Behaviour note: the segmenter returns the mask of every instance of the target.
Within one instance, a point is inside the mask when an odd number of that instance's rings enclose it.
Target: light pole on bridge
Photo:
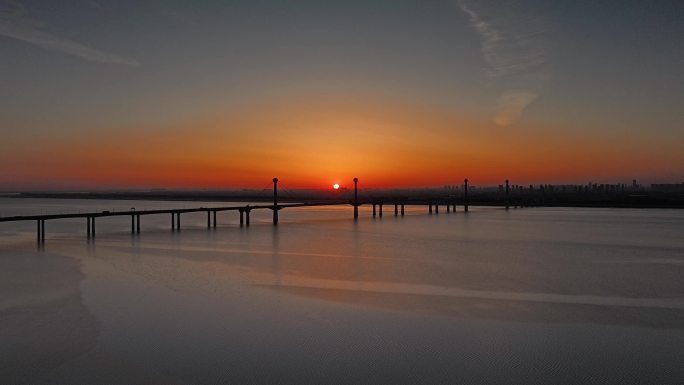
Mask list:
[[[355,220],[358,219],[358,185],[358,178],[355,177],[353,180],[354,182],[354,218]]]
[[[464,181],[464,212],[468,212],[468,182],[469,182],[467,178],[465,178]]]
[[[509,185],[509,181],[510,180],[506,179],[505,184],[506,202],[505,208],[508,210],[510,205],[510,198],[509,191],[510,193]]]
[[[278,198],[277,200],[278,194],[277,196],[278,191],[277,188],[278,178],[273,178],[273,200],[274,198],[273,205],[273,225],[277,227],[278,221]]]

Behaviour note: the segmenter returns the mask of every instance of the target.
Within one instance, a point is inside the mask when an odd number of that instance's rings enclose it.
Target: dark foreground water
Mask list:
[[[633,384],[684,384],[684,211],[607,209],[476,209],[466,213],[427,215],[425,208],[411,208],[405,217],[372,218],[365,209],[355,224],[349,207],[284,209],[277,229],[270,225],[270,212],[254,213],[251,229],[237,227],[237,213],[219,213],[219,228],[206,230],[206,214],[185,214],[181,232],[170,232],[170,215],[143,217],[141,236],[130,236],[130,218],[98,219],[96,241],[85,240],[85,220],[48,221],[45,250],[36,250],[35,223],[0,225],[0,384],[131,384],[304,383]],[[0,215],[139,208],[212,206],[208,203],[0,199]]]

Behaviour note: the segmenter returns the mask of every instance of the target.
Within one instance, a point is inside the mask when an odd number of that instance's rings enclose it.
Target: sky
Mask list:
[[[497,185],[507,178],[516,183],[631,183],[632,179],[650,183],[684,182],[684,1],[564,1],[530,0],[502,1],[449,0],[431,1],[258,1],[80,0],[58,1],[0,0],[0,191],[94,189],[267,187],[275,175],[288,188],[326,187],[338,182],[345,187],[357,176],[366,187],[435,186],[460,183],[466,177],[475,185]]]

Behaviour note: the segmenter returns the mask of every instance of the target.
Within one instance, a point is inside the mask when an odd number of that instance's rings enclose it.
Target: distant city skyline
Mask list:
[[[277,175],[288,188],[324,188],[338,182],[343,188],[357,175],[367,187],[438,186],[455,183],[467,177],[477,185],[500,185],[506,178],[520,185],[607,183],[681,183],[684,179],[684,16],[684,5],[678,1],[593,1],[551,2],[536,0],[506,1],[256,1],[212,2],[83,0],[64,3],[0,0],[0,191],[130,188],[217,188],[266,186]]]

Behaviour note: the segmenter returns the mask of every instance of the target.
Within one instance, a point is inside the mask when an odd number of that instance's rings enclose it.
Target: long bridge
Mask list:
[[[358,178],[354,178],[354,197],[350,200],[344,200],[298,203],[278,203],[278,178],[273,178],[273,204],[234,206],[185,208],[118,211],[100,211],[96,212],[0,217],[1,222],[36,221],[36,234],[38,245],[45,244],[45,221],[52,220],[74,218],[86,218],[87,239],[94,239],[96,231],[96,218],[120,216],[131,216],[131,234],[139,234],[141,230],[141,216],[171,214],[171,229],[176,230],[181,228],[181,214],[188,213],[207,212],[207,228],[217,227],[217,213],[227,211],[237,211],[239,215],[239,223],[241,227],[250,225],[250,211],[255,210],[273,210],[273,225],[278,225],[278,212],[287,208],[344,205],[352,205],[354,220],[358,219],[359,213],[358,208],[363,205],[372,205],[372,215],[383,217],[383,204],[394,205],[394,216],[405,215],[405,205],[427,205],[429,214],[438,214],[440,205],[446,206],[446,212],[456,212],[457,203],[461,203],[465,212],[469,210],[468,191],[468,179],[464,179],[464,193],[462,199],[458,200],[453,197],[433,197],[395,198],[373,198],[360,200],[358,194]],[[509,208],[510,197],[508,181],[506,181],[506,194],[505,207]]]

